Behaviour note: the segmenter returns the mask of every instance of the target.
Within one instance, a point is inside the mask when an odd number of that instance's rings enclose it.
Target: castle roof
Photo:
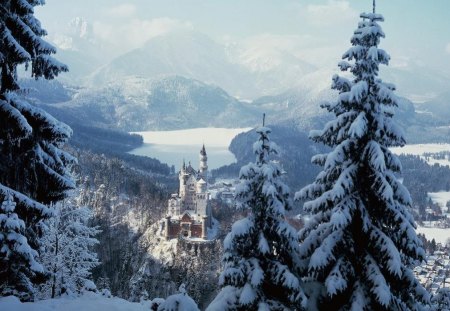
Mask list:
[[[186,169],[185,168],[187,174],[191,174],[196,175],[196,171],[195,170],[192,166],[190,162],[189,163],[189,164]]]
[[[200,152],[200,153],[202,156],[206,156],[206,154],[207,156],[206,151],[204,143],[203,146]]]

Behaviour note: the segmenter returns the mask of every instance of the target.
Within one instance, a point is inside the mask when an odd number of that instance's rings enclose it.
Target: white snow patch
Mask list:
[[[394,147],[389,149],[394,153],[398,155],[405,154],[420,156],[420,158],[426,161],[430,165],[438,164],[442,166],[450,166],[450,160],[447,156],[443,159],[436,159],[432,157],[425,157],[424,154],[429,153],[450,152],[450,144],[430,143],[432,144],[415,144],[407,145],[403,147]]]
[[[173,263],[173,254],[176,253],[176,249],[178,240],[177,239],[173,239],[166,241],[161,239],[159,242],[155,244],[153,248],[149,248],[149,250],[152,256],[159,261],[164,264],[169,264],[169,265]]]
[[[443,213],[446,213],[447,210],[446,205],[449,200],[450,202],[450,192],[442,191],[440,192],[430,192],[429,191],[428,196],[432,201],[433,203],[438,204],[441,208]]]
[[[147,249],[148,255],[152,256],[155,259],[166,265],[172,265],[173,263],[174,257],[173,257],[176,252],[178,239],[165,240],[162,229],[161,221],[155,223],[146,230],[142,238],[144,244]]]
[[[0,298],[0,310],[29,311],[53,311],[57,310],[72,311],[98,311],[102,310],[115,311],[146,311],[150,310],[150,302],[138,303],[133,303],[117,297],[107,298],[99,294],[87,292],[79,297],[64,297],[56,299],[51,299],[34,302],[21,303],[18,298],[12,296]]]
[[[450,228],[445,228],[425,227],[418,227],[416,231],[418,233],[424,234],[427,240],[430,240],[435,239],[436,242],[445,245],[450,238]]]

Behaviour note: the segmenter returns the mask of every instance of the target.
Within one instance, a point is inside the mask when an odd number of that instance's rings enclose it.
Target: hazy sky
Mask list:
[[[93,24],[94,34],[114,44],[119,48],[127,46],[133,49],[152,37],[176,29],[193,29],[207,34],[218,41],[273,45],[292,50],[312,63],[320,64],[321,58],[326,58],[325,63],[337,59],[349,46],[349,39],[359,20],[359,13],[371,10],[372,0],[198,0],[137,0],[133,1],[117,0],[46,0],[46,5],[35,11],[49,34],[61,32],[68,21],[75,17],[83,17]],[[450,0],[378,0],[377,10],[385,16],[386,22],[382,24],[387,36],[382,46],[393,56],[393,66],[403,66],[412,62],[420,65],[424,64],[450,72],[450,19],[447,14],[450,10]]]

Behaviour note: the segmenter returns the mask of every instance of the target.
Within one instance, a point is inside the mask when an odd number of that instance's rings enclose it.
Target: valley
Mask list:
[[[450,311],[450,291],[446,282],[450,274],[450,65],[450,46],[445,30],[450,28],[446,14],[449,3],[428,5],[408,3],[408,15],[397,2],[332,0],[277,3],[271,1],[236,3],[208,1],[88,1],[48,0],[49,13],[40,7],[45,1],[16,0],[0,3],[0,210],[0,309],[10,311],[88,310],[218,311],[227,310],[409,310]],[[434,24],[417,26],[417,21],[424,16]],[[40,17],[51,31],[41,30]],[[378,13],[386,9],[386,20]]]

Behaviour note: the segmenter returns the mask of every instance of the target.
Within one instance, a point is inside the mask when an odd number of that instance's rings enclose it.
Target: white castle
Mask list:
[[[204,144],[200,152],[200,164],[198,172],[191,166],[191,162],[187,167],[184,161],[181,169],[179,173],[179,194],[173,194],[168,201],[168,208],[165,223],[165,235],[167,239],[175,238],[181,235],[185,237],[200,238],[206,239],[208,230],[212,225],[212,213],[209,201],[210,194],[208,191],[207,177],[208,171],[207,156]]]

